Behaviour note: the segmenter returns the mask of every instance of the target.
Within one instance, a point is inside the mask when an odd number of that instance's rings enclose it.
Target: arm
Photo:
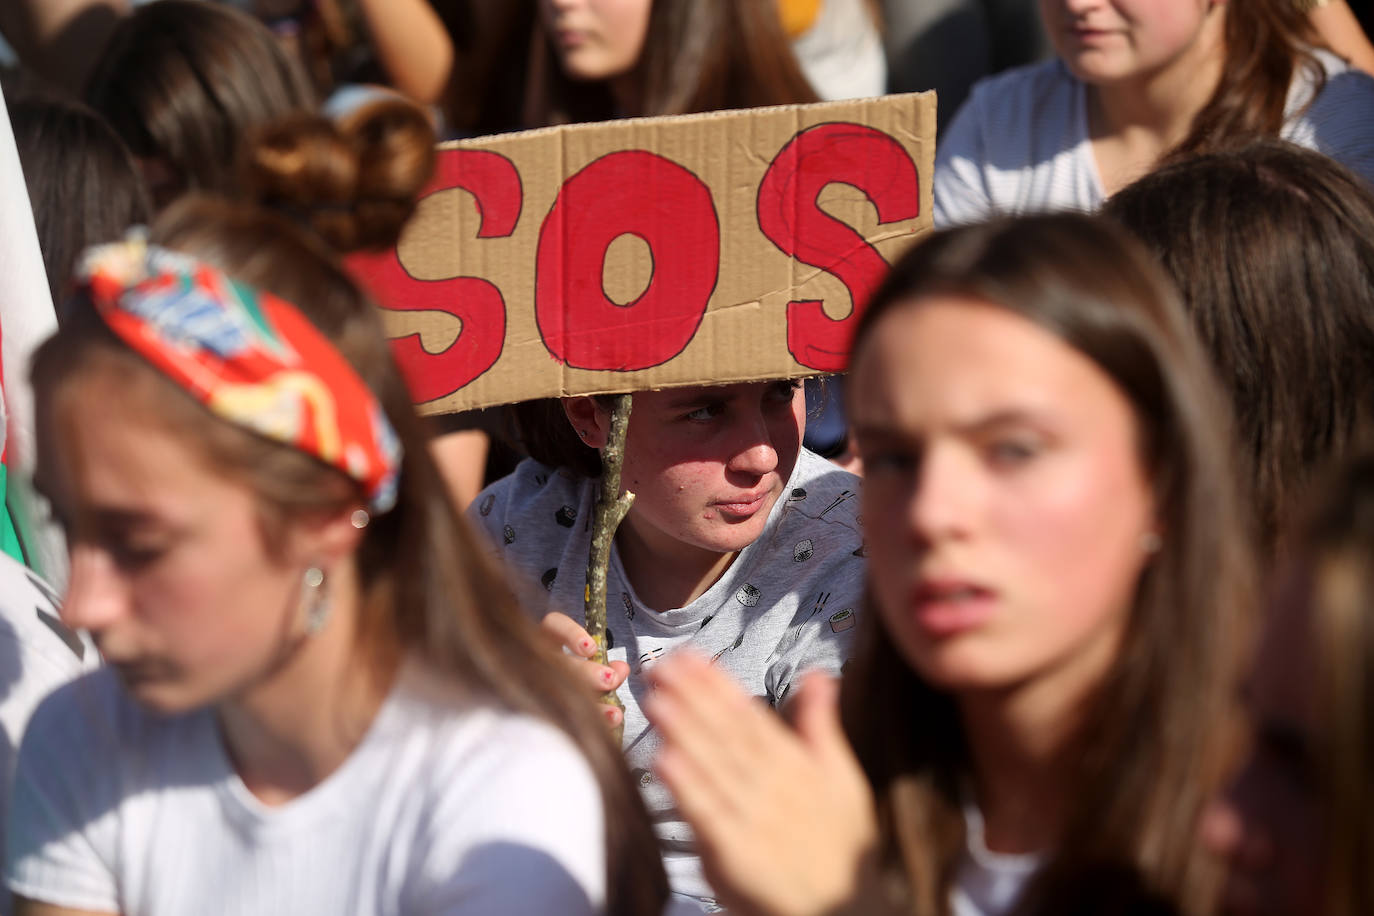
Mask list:
[[[489,444],[488,435],[480,429],[462,429],[440,435],[431,440],[430,451],[460,512],[466,511],[483,487]]]
[[[438,15],[426,0],[360,0],[359,5],[379,61],[397,89],[422,103],[431,104],[441,101],[447,89],[454,62],[453,42]]]
[[[1322,5],[1314,7],[1309,14],[1309,20],[1318,40],[1336,54],[1349,61],[1352,66],[1374,75],[1374,46],[1363,32],[1357,19],[1345,0],[1329,0]]]

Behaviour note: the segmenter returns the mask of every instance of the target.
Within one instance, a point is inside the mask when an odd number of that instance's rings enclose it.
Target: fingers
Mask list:
[[[665,781],[676,778],[693,798],[687,803],[719,813],[720,809],[748,810],[754,803],[761,784],[779,757],[797,753],[799,743],[766,707],[754,700],[724,674],[697,656],[679,653],[657,665],[651,676],[657,690],[645,701],[645,713],[661,733],[665,744]],[[678,786],[668,783],[676,793]]]
[[[806,744],[824,760],[833,761],[840,757],[849,758],[851,751],[839,715],[839,681],[820,672],[808,672],[791,698],[793,720],[797,733]]]
[[[581,658],[589,658],[595,653],[595,643],[585,629],[570,617],[559,612],[551,612],[543,617],[540,623],[540,629],[553,644],[568,651]]]
[[[613,661],[603,666],[590,660],[595,653],[595,643],[583,627],[567,615],[557,612],[550,612],[540,622],[540,629],[550,643],[569,652],[569,671],[576,681],[597,697],[604,693],[616,690],[628,676],[630,667],[623,661]],[[617,711],[615,725],[620,724],[621,716]]]

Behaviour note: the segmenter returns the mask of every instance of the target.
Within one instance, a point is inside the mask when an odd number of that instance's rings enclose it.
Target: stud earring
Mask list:
[[[312,566],[305,571],[302,581],[302,603],[305,608],[305,632],[311,636],[322,630],[328,618],[330,610],[327,594],[325,574],[320,567]]]
[[[370,521],[370,517],[368,513],[365,509],[359,508],[353,511],[350,517],[350,523],[356,529],[361,530],[366,528]]]

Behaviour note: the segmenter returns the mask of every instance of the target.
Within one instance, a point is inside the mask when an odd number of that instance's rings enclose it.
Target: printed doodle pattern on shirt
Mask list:
[[[741,604],[747,607],[754,607],[758,605],[761,595],[760,590],[751,584],[746,583],[740,587],[735,596],[737,601]]]

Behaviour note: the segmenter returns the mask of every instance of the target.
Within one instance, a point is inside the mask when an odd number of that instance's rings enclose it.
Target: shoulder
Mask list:
[[[1082,85],[1057,58],[991,76],[979,81],[943,136],[937,140],[934,186],[934,216],[937,227],[973,222],[996,212],[1041,208],[1039,198],[1052,194],[1049,189],[1034,190],[1035,186],[1071,180],[1070,176],[1048,174],[1064,168],[1062,161],[1067,153],[1071,158],[1087,136],[1080,113]]]
[[[524,908],[532,901],[585,900],[592,910],[603,902],[605,890],[605,823],[601,790],[588,761],[564,732],[547,722],[492,705],[477,705],[436,717],[432,706],[424,713],[430,728],[424,783],[427,815],[417,899],[439,909],[456,894],[491,902],[492,912],[507,912],[507,896]]]
[[[1018,129],[1027,131],[1047,115],[1067,115],[1081,85],[1057,58],[1047,60],[1005,71],[979,80],[972,89],[968,99],[956,115],[950,129],[950,134],[976,126],[988,131],[995,131],[1000,139]]]
[[[1374,181],[1374,118],[1368,115],[1374,111],[1374,77],[1348,66],[1343,60],[1321,48],[1312,52],[1323,78],[1320,83],[1311,69],[1300,65],[1294,76],[1288,99],[1288,118],[1282,133],[1284,138],[1327,155],[1360,174],[1368,181]]]
[[[508,547],[515,542],[522,527],[534,522],[540,529],[555,533],[575,530],[585,497],[594,487],[594,482],[566,469],[553,469],[532,459],[526,459],[509,475],[493,483],[479,494],[468,510],[468,517],[485,530],[496,544]]]
[[[788,490],[783,497],[789,507],[801,510],[803,515],[828,521],[857,526],[860,484],[860,478],[803,447],[800,453],[797,464],[788,482]]]

